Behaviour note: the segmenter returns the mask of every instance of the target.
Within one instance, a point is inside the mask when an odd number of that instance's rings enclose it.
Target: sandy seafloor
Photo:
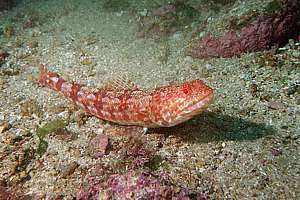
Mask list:
[[[110,134],[109,129],[115,125],[90,116],[84,124],[79,126],[79,122],[73,119],[65,129],[75,134],[76,138],[68,141],[54,137],[46,137],[49,146],[45,154],[40,158],[34,155],[28,158],[28,149],[36,150],[38,142],[36,127],[59,117],[74,118],[82,112],[74,108],[70,102],[60,95],[46,88],[38,87],[33,81],[39,70],[39,64],[44,63],[51,70],[56,72],[68,80],[92,87],[98,87],[115,74],[127,74],[141,88],[146,89],[194,79],[202,79],[215,90],[215,99],[206,112],[181,125],[161,131],[151,130],[145,135],[145,145],[155,149],[155,155],[159,155],[163,160],[154,173],[162,172],[168,174],[175,184],[206,195],[208,199],[300,199],[300,105],[299,90],[293,94],[285,92],[300,78],[300,68],[288,62],[281,67],[264,65],[259,65],[256,61],[259,53],[244,54],[240,57],[212,59],[194,59],[185,53],[191,37],[191,31],[180,31],[160,41],[157,36],[142,38],[137,37],[138,28],[136,15],[128,10],[115,10],[104,9],[101,1],[88,0],[48,1],[33,1],[24,1],[12,9],[0,13],[0,24],[12,24],[15,33],[9,37],[1,36],[0,47],[10,53],[0,70],[0,124],[9,124],[0,134],[0,179],[2,184],[24,194],[38,195],[42,198],[53,199],[61,194],[63,199],[73,199],[87,176],[100,164],[110,165],[118,156],[118,152],[113,150],[102,158],[94,159],[87,152],[89,142],[94,135],[103,133],[110,135],[113,142],[112,148],[127,148],[122,144],[127,137]],[[62,178],[62,167],[74,162],[78,164],[77,168]],[[33,27],[22,29],[23,23],[30,16],[35,16],[36,23]],[[152,7],[140,0],[140,5],[136,5],[140,12]],[[217,25],[222,17],[215,15],[210,26]],[[257,92],[253,87],[253,83],[258,87]]]

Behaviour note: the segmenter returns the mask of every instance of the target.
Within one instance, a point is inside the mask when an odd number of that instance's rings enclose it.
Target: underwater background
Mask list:
[[[300,2],[296,0],[152,0],[64,0],[0,0],[0,200],[13,199],[213,199],[300,199]],[[58,93],[39,86],[36,82],[41,64],[69,81],[93,88],[100,88],[115,77],[124,74],[140,88],[144,90],[181,83],[195,79],[201,79],[214,90],[214,102],[202,113],[188,121],[173,127],[149,129],[145,134],[139,127],[123,126],[99,119],[79,109]]]

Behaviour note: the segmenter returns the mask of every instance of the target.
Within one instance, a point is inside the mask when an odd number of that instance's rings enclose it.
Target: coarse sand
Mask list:
[[[152,129],[142,136],[146,146],[154,150],[154,154],[162,160],[152,173],[166,173],[179,186],[204,195],[208,199],[300,199],[300,100],[299,95],[300,66],[292,62],[288,56],[281,58],[284,62],[279,66],[260,62],[267,53],[261,52],[253,53],[231,58],[193,59],[186,52],[192,37],[192,30],[179,30],[168,36],[137,37],[139,19],[137,15],[158,6],[143,0],[131,8],[108,9],[107,1],[84,0],[50,1],[23,0],[10,10],[0,12],[0,25],[3,33],[0,37],[0,49],[9,53],[0,69],[0,192],[24,194],[47,199],[70,199],[74,198],[89,176],[93,176],[98,166],[115,167],[115,163],[120,161],[122,149],[126,148],[129,136],[114,134],[115,125],[84,114],[61,95],[46,88],[39,87],[33,82],[38,73],[40,64],[44,64],[50,69],[68,80],[80,83],[92,88],[99,87],[116,74],[127,74],[140,88],[147,89],[194,79],[203,79],[215,92],[215,99],[206,112],[179,126],[162,129]],[[75,136],[70,138],[60,138],[55,134],[44,137],[48,147],[40,157],[36,152],[41,141],[36,133],[37,127],[59,118],[70,121],[64,130]],[[108,134],[111,141],[111,149],[104,157],[94,158],[89,155],[89,142],[96,134]],[[208,28],[220,23],[222,11],[212,19]],[[233,13],[238,13],[240,7],[235,4],[230,8]],[[252,7],[256,4],[247,3]]]

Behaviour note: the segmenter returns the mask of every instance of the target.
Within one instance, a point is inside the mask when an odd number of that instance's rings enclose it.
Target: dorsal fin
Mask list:
[[[115,75],[111,78],[105,82],[104,83],[99,89],[104,90],[115,91],[132,90],[138,90],[138,88],[134,82],[130,80],[126,74],[119,74]]]

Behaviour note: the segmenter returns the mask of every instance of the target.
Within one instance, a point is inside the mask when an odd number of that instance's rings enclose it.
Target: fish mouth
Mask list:
[[[156,125],[150,127],[161,127],[161,126],[165,127],[169,127],[174,126],[178,124],[182,123],[190,119],[196,115],[197,115],[207,108],[209,104],[213,101],[213,94],[208,94],[208,95],[199,100],[191,102],[190,104],[183,108],[180,112],[176,114],[176,116],[164,120],[165,123],[154,124]]]
[[[182,110],[182,114],[186,116],[186,117],[190,117],[190,118],[200,113],[206,109],[213,100],[213,94],[210,94],[197,101],[192,103]]]
[[[173,121],[172,123],[168,124],[168,126],[173,126],[186,121],[199,114],[204,111],[213,100],[213,94],[210,94],[197,101],[192,102],[191,104],[182,109],[181,113],[179,113]]]

